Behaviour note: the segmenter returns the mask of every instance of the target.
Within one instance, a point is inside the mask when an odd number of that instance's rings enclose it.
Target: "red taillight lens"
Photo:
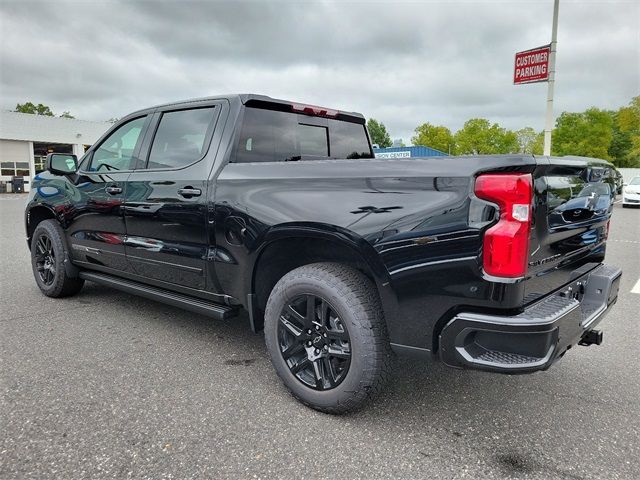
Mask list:
[[[524,276],[527,270],[529,251],[529,239],[531,222],[532,178],[530,174],[485,174],[478,177],[475,184],[475,193],[477,197],[498,204],[500,212],[499,222],[485,232],[483,244],[483,266],[485,273],[492,276],[513,278]]]

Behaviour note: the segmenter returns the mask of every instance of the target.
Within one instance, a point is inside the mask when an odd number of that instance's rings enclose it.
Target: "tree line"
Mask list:
[[[604,110],[592,107],[582,112],[564,112],[557,117],[555,127],[552,132],[552,155],[572,155],[593,157],[612,161],[617,167],[640,167],[640,95],[632,99],[628,105],[615,110]],[[472,118],[465,122],[462,128],[455,133],[445,126],[424,123],[416,127],[410,142],[414,145],[427,146],[453,155],[521,153],[530,154],[542,154],[544,133],[527,126],[514,132],[484,118]],[[384,124],[372,118],[366,122],[373,142],[381,147],[390,147],[393,143]]]
[[[18,103],[14,111],[16,112],[23,113],[40,115],[49,116],[56,116],[53,112],[50,107],[41,103],[36,104],[32,102],[26,102],[22,104]],[[69,111],[65,111],[58,117],[65,118],[69,118],[74,119],[75,117],[71,115]],[[111,123],[116,123],[120,119],[117,117],[112,117],[105,121]]]
[[[48,116],[55,116],[50,107],[41,103],[35,104],[31,102],[26,102],[22,104],[18,103],[15,110],[16,112]],[[58,117],[67,118],[76,118],[71,115],[69,111],[65,111]]]

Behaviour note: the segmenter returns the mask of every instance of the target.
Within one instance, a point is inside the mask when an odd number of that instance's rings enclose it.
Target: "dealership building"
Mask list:
[[[376,158],[389,158],[393,159],[402,158],[430,157],[435,156],[447,156],[448,154],[436,149],[429,147],[421,146],[377,148],[374,146],[373,150]]]
[[[112,124],[108,122],[97,122],[74,119],[5,111],[1,111],[0,116],[0,192],[13,191],[13,177],[23,177],[25,181],[25,191],[29,190],[32,178],[38,173],[44,169],[46,155],[53,152],[75,154],[80,158],[84,153]]]

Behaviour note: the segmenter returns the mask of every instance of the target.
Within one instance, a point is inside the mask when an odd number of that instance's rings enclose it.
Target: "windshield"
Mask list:
[[[364,124],[279,111],[247,107],[245,111],[242,128],[236,151],[236,162],[265,162],[322,159],[339,159],[374,158]]]
[[[640,177],[635,177],[630,181],[629,185],[640,185]]]
[[[581,190],[577,196],[580,197],[585,197],[590,196],[594,194],[601,195],[609,195],[610,193],[609,185],[601,183],[599,184],[592,184],[587,186]]]

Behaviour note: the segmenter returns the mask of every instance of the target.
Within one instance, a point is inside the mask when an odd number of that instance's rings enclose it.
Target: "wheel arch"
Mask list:
[[[351,231],[335,226],[319,224],[288,224],[274,227],[268,231],[255,255],[255,260],[247,277],[250,282],[247,286],[247,306],[250,316],[252,329],[257,332],[263,328],[263,317],[267,299],[278,280],[290,271],[301,266],[321,262],[333,262],[349,265],[359,270],[374,282],[383,307],[386,323],[393,319],[397,305],[397,300],[392,290],[388,273],[375,249],[365,239]]]
[[[34,232],[38,224],[45,220],[51,219],[59,221],[59,219],[53,209],[45,205],[39,204],[28,207],[25,213],[25,226],[28,245],[31,249],[31,240]]]
[[[64,266],[66,274],[72,278],[77,278],[79,274],[79,269],[72,263],[69,248],[68,240],[64,234],[60,218],[53,209],[48,206],[39,204],[27,208],[25,212],[25,221],[28,247],[31,251],[31,240],[36,229],[39,224],[46,220],[55,220],[63,231],[61,237],[65,252]]]

